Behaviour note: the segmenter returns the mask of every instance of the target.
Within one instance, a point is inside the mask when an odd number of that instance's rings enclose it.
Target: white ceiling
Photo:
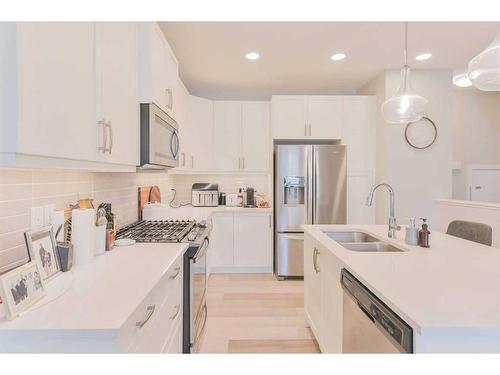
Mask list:
[[[181,77],[192,94],[219,99],[266,99],[272,94],[316,94],[351,93],[386,69],[400,68],[402,61],[404,24],[400,22],[159,22],[179,61]],[[499,23],[475,22],[411,22],[409,26],[409,64],[414,69],[450,69],[465,68],[468,61],[490,43],[499,28]],[[243,56],[252,50],[261,53],[261,59],[249,62]],[[348,58],[338,63],[329,59],[334,52],[345,52]],[[428,61],[415,61],[415,55],[423,52],[431,52],[434,56]]]

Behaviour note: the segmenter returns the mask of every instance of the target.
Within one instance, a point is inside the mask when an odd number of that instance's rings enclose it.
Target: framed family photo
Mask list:
[[[31,261],[0,276],[0,293],[4,304],[6,308],[7,318],[12,319],[46,295],[46,291],[44,281],[41,275],[41,271],[38,262]]]
[[[53,233],[51,227],[47,227],[40,230],[28,232],[25,233],[26,244],[29,252],[30,260],[40,262],[42,278],[45,280],[49,280],[61,272],[61,268],[57,251],[55,238]]]

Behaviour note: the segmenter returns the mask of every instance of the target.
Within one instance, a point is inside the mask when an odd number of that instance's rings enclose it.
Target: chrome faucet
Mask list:
[[[377,185],[370,189],[369,193],[366,200],[366,206],[371,206],[372,205],[374,193],[376,189],[382,186],[386,187],[389,192],[390,198],[390,215],[388,225],[388,238],[396,238],[396,231],[399,231],[401,228],[397,223],[395,216],[394,201],[394,190],[388,183],[382,183]]]

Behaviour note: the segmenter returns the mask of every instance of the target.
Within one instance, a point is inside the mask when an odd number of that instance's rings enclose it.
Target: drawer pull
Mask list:
[[[146,318],[142,321],[138,322],[136,322],[136,326],[140,328],[142,328],[149,320],[153,314],[155,310],[155,305],[151,305],[147,307],[147,314]]]
[[[173,274],[169,276],[169,279],[173,280],[174,279],[179,275],[180,271],[180,267],[181,266],[175,268],[175,270],[176,272]]]
[[[178,315],[180,311],[180,304],[178,304],[175,306],[175,310],[176,310],[174,314],[170,316],[170,320],[174,320]]]

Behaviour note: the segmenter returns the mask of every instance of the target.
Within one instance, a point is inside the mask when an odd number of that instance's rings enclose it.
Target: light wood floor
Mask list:
[[[318,353],[319,349],[309,328],[305,328],[303,310],[303,281],[295,280],[277,281],[273,275],[255,274],[218,274],[210,276],[207,293],[208,320],[200,348],[200,353]]]

